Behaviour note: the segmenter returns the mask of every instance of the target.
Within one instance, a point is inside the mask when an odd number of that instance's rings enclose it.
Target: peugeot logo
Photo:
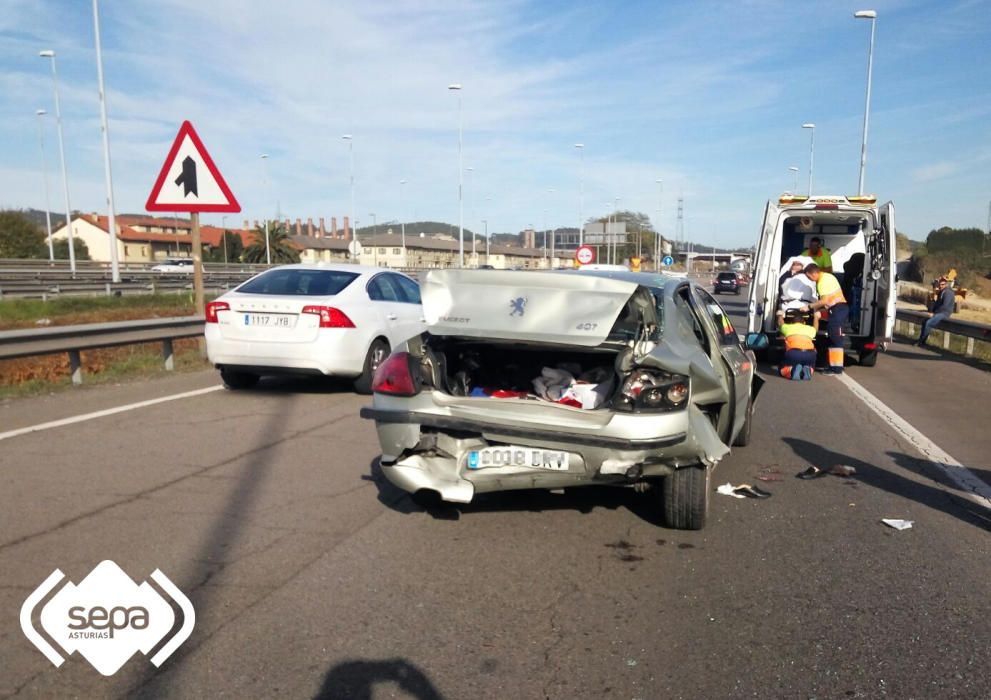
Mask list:
[[[510,316],[515,316],[517,315],[521,317],[525,315],[525,307],[528,301],[526,297],[518,297],[511,300],[510,303],[511,309]]]

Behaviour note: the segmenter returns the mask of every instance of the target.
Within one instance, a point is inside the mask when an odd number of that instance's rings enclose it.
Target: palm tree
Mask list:
[[[272,264],[300,263],[300,251],[290,240],[288,231],[284,224],[276,221],[269,221],[269,246]],[[265,263],[267,259],[265,225],[258,225],[253,232],[254,240],[243,251],[242,260],[247,263]]]

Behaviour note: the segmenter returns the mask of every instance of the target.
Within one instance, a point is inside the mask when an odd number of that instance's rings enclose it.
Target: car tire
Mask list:
[[[678,468],[663,480],[662,492],[663,496],[664,522],[667,527],[676,529],[699,530],[703,528],[706,520],[709,502],[710,469],[702,465]]]
[[[354,382],[354,389],[358,394],[372,394],[372,384],[374,373],[378,366],[387,358],[390,353],[390,347],[388,342],[382,338],[376,338],[371,344],[368,350],[364,361],[362,373]]]
[[[740,295],[740,290],[738,287],[735,291],[736,296],[737,295]]]
[[[260,378],[257,374],[227,369],[220,369],[221,378],[226,388],[230,390],[238,390],[249,389],[255,386],[258,382]]]
[[[748,446],[751,440],[752,423],[754,408],[753,396],[751,396],[748,401],[745,420],[743,427],[733,442],[733,446],[742,447]]]
[[[878,350],[861,350],[858,355],[858,365],[866,367],[873,367],[876,365],[878,357]]]

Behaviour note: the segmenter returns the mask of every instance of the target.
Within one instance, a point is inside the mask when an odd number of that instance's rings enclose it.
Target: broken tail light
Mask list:
[[[684,408],[687,404],[690,393],[690,381],[688,377],[671,373],[636,370],[628,375],[624,381],[619,394],[613,404],[616,410],[639,412],[669,411]]]
[[[214,301],[206,304],[205,311],[205,319],[206,323],[219,323],[217,315],[219,311],[223,311],[230,310],[230,306],[227,302],[219,301]]]
[[[376,369],[373,377],[372,388],[373,392],[388,395],[410,397],[419,393],[418,373],[414,371],[411,354],[405,352],[397,352],[392,354]]]

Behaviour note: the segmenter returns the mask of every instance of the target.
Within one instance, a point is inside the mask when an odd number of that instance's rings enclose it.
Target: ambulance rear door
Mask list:
[[[765,318],[774,318],[774,306],[777,294],[778,265],[772,254],[774,237],[781,209],[769,199],[765,208],[762,227],[757,245],[750,288],[747,328],[748,332],[760,332],[771,329],[765,327]]]
[[[896,315],[897,289],[897,281],[895,213],[893,203],[889,201],[878,209],[880,234],[883,241],[883,249],[878,252],[878,263],[881,274],[878,290],[878,311],[884,314],[883,321],[879,318],[876,326],[877,340],[885,344],[892,342]]]

